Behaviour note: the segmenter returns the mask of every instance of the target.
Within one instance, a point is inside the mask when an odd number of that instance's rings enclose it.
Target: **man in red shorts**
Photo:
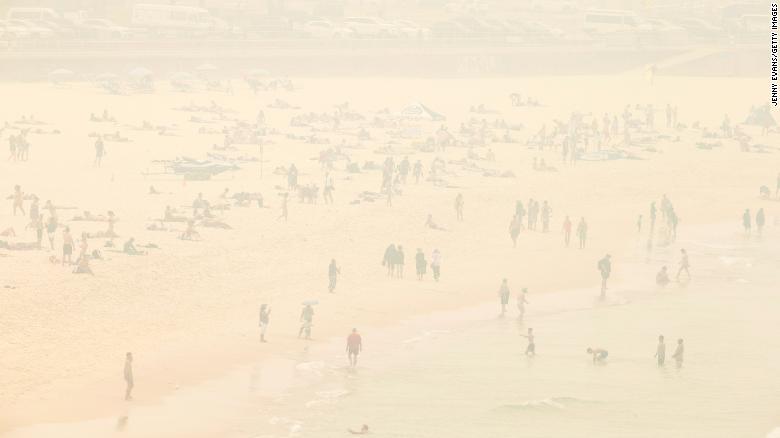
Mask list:
[[[350,363],[351,368],[355,368],[357,364],[357,359],[359,354],[362,350],[362,339],[356,328],[352,328],[352,333],[348,336],[347,341],[346,349]]]

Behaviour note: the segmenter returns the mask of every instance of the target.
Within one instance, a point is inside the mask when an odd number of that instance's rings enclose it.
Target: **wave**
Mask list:
[[[590,400],[581,399],[573,397],[551,397],[542,399],[525,401],[524,402],[501,405],[498,409],[503,410],[517,411],[522,410],[564,410],[577,405],[592,404],[597,402]]]
[[[300,372],[310,372],[318,374],[324,369],[326,365],[324,361],[316,361],[312,362],[303,362],[296,365],[295,369]]]

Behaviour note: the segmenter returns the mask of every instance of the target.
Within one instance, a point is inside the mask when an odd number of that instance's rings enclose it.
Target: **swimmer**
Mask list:
[[[362,427],[358,430],[348,429],[348,432],[354,435],[364,435],[369,433],[369,426],[363,423]]]
[[[593,348],[589,347],[586,351],[587,353],[592,355],[593,362],[594,364],[599,363],[603,363],[608,355],[608,351],[604,349],[600,348]]]

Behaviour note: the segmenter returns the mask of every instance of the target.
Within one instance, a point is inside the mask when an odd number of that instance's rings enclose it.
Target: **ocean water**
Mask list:
[[[703,438],[780,437],[780,320],[780,248],[774,235],[746,238],[728,224],[685,230],[674,245],[647,249],[645,235],[631,243],[630,257],[614,261],[615,281],[602,301],[596,288],[529,295],[524,322],[518,319],[513,299],[509,314],[499,318],[499,300],[469,309],[410,319],[391,329],[363,330],[365,349],[357,370],[348,370],[342,338],[232,372],[221,378],[184,390],[156,405],[133,407],[120,417],[68,424],[39,425],[9,434],[10,438],[79,436],[272,438],[277,437],[349,437],[347,429],[369,424],[372,437],[437,438],[507,437],[562,438],[589,437],[670,437]],[[654,275],[664,263],[674,276],[681,246],[689,250],[693,280],[656,288]],[[659,368],[653,358],[659,333],[666,336],[667,364]],[[585,350],[589,346],[607,348],[609,356],[604,364],[594,365]],[[671,358],[678,337],[685,339],[685,362],[679,369]],[[519,335],[534,327],[537,356],[525,357],[526,339]],[[520,280],[514,280],[513,291],[520,290]]]
[[[672,246],[647,251],[644,238],[638,240],[629,260],[616,260],[614,269],[623,271],[622,281],[611,288],[605,301],[597,300],[598,290],[574,290],[536,296],[529,294],[525,321],[520,322],[512,311],[504,318],[498,318],[498,302],[452,316],[405,323],[406,327],[376,339],[367,336],[363,364],[352,374],[337,365],[346,359],[335,356],[320,367],[321,380],[312,387],[295,391],[262,411],[278,421],[255,436],[344,437],[347,428],[368,424],[373,435],[385,437],[639,437],[766,437],[780,424],[780,312],[780,246],[770,236],[746,238],[727,225],[690,229]],[[666,263],[674,278],[680,247],[689,250],[693,280],[658,289],[654,283],[655,273]],[[659,368],[653,357],[659,333],[666,336],[667,364]],[[595,366],[585,351],[589,345],[609,349],[607,363]],[[537,357],[525,357],[526,339],[518,336],[533,326],[536,336]],[[685,340],[685,361],[679,369],[671,358],[678,337]]]

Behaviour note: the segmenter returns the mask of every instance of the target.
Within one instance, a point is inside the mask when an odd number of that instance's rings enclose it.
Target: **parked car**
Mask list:
[[[60,22],[56,22],[49,20],[34,21],[35,25],[36,24],[52,30],[55,36],[59,38],[72,38],[76,36],[76,32],[75,28],[71,25],[67,25]]]
[[[440,21],[431,25],[432,36],[436,38],[466,38],[474,36],[473,32],[459,23],[454,21]]]
[[[7,20],[0,20],[0,28],[8,39],[24,39],[30,37],[30,32],[26,26],[21,26],[17,24],[12,23]]]
[[[485,37],[488,36],[495,36],[506,35],[508,30],[499,23],[492,23],[472,17],[463,17],[453,20],[468,30],[472,35]]]
[[[323,20],[319,20],[315,21],[310,21],[304,24],[302,29],[305,34],[311,37],[323,39],[333,39],[348,38],[354,36],[355,32],[354,30],[348,27],[338,26],[331,22]]]
[[[389,37],[398,35],[398,30],[393,24],[385,22],[377,18],[367,17],[348,17],[343,20],[343,25],[353,30],[356,36],[363,37]]]
[[[583,30],[588,33],[595,34],[604,34],[645,32],[651,30],[651,26],[641,19],[633,12],[629,11],[611,10],[593,10],[585,13],[584,17]]]
[[[408,38],[413,38],[426,39],[430,38],[431,34],[431,29],[421,26],[413,22],[406,20],[398,20],[393,23],[396,27],[400,36]]]
[[[727,36],[725,30],[704,20],[695,18],[685,18],[687,19],[680,20],[678,24],[683,28],[684,28],[690,38],[701,40],[716,40],[724,38]]]
[[[10,24],[13,28],[20,29],[24,29],[26,33],[29,38],[46,39],[54,37],[54,31],[50,29],[36,24],[30,21],[26,20],[15,19],[7,20],[7,24]]]
[[[80,36],[89,38],[100,39],[122,39],[131,37],[133,33],[132,29],[122,26],[117,25],[110,20],[98,18],[90,18],[92,19],[87,19],[78,24],[78,32]]]

